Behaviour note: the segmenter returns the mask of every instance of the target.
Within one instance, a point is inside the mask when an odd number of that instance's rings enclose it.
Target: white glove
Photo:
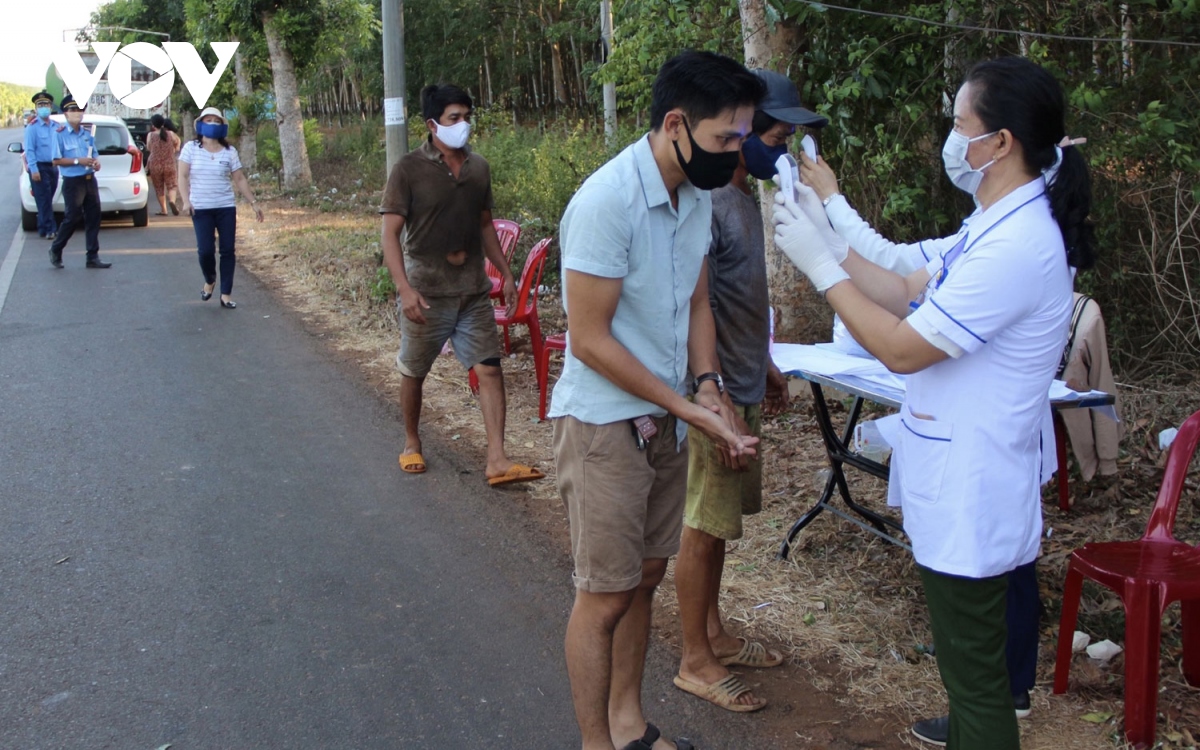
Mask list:
[[[813,189],[802,183],[797,183],[796,189],[800,196],[799,204],[790,200],[779,191],[775,193],[776,215],[781,215],[780,208],[794,216],[804,215],[812,226],[814,241],[823,242],[839,264],[844,262],[848,255],[849,245],[831,226],[820,200]],[[790,220],[785,218],[784,222]]]
[[[839,264],[844,263],[848,255],[849,249],[848,242],[838,234],[831,224],[822,203],[815,190],[802,182],[798,182],[795,189],[800,196],[798,204],[816,228],[828,248]]]
[[[786,200],[777,192],[773,218],[775,229],[775,244],[810,280],[818,292],[823,292],[837,283],[850,278],[807,215],[797,204]]]

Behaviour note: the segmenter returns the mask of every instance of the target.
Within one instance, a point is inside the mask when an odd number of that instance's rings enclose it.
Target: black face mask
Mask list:
[[[739,152],[709,152],[699,146],[692,135],[686,119],[683,121],[691,146],[692,156],[690,161],[685,162],[676,140],[673,144],[678,161],[684,173],[693,186],[701,190],[712,190],[729,185],[739,164]]]

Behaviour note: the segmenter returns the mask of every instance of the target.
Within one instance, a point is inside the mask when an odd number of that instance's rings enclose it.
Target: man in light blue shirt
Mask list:
[[[25,126],[24,134],[24,156],[26,167],[30,174],[31,185],[37,207],[37,223],[39,236],[53,240],[57,230],[52,206],[53,198],[58,185],[58,169],[52,162],[53,157],[54,133],[57,126],[50,118],[53,101],[51,95],[44,90],[32,96],[37,118]]]
[[[560,226],[565,305],[569,331],[564,372],[555,389],[551,409],[559,490],[568,509],[575,566],[576,600],[567,629],[566,657],[583,747],[669,750],[672,746],[643,715],[640,694],[653,594],[679,544],[687,476],[686,425],[691,424],[720,446],[722,459],[732,464],[752,458],[756,441],[732,412],[719,374],[705,260],[710,240],[711,200],[707,191],[728,184],[738,164],[738,153],[764,89],[762,83],[739,63],[714,53],[685,52],[664,63],[654,84],[650,132],[594,173],[573,197]],[[692,747],[686,740],[677,740],[676,750]],[[690,380],[695,400],[686,399]]]
[[[69,93],[63,99],[60,107],[67,120],[67,126],[56,129],[53,150],[53,163],[61,168],[65,213],[63,222],[49,251],[51,264],[58,269],[63,268],[62,257],[63,248],[81,223],[85,224],[86,240],[86,267],[90,269],[106,269],[112,265],[99,259],[99,232],[101,216],[101,205],[95,173],[100,170],[101,164],[95,152],[95,143],[91,132],[82,126],[83,111]]]

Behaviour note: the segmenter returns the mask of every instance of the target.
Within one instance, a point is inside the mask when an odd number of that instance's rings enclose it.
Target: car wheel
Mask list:
[[[37,214],[22,208],[21,212],[22,220],[22,226],[23,230],[28,232],[37,231],[38,227]]]
[[[133,222],[133,227],[145,227],[148,223],[148,205],[132,212]]]

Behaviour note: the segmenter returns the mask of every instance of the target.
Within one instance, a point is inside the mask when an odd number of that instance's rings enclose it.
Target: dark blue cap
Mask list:
[[[816,128],[822,128],[828,124],[828,119],[808,109],[803,106],[796,86],[789,78],[777,72],[759,68],[751,70],[766,86],[766,94],[756,109],[786,123]]]

